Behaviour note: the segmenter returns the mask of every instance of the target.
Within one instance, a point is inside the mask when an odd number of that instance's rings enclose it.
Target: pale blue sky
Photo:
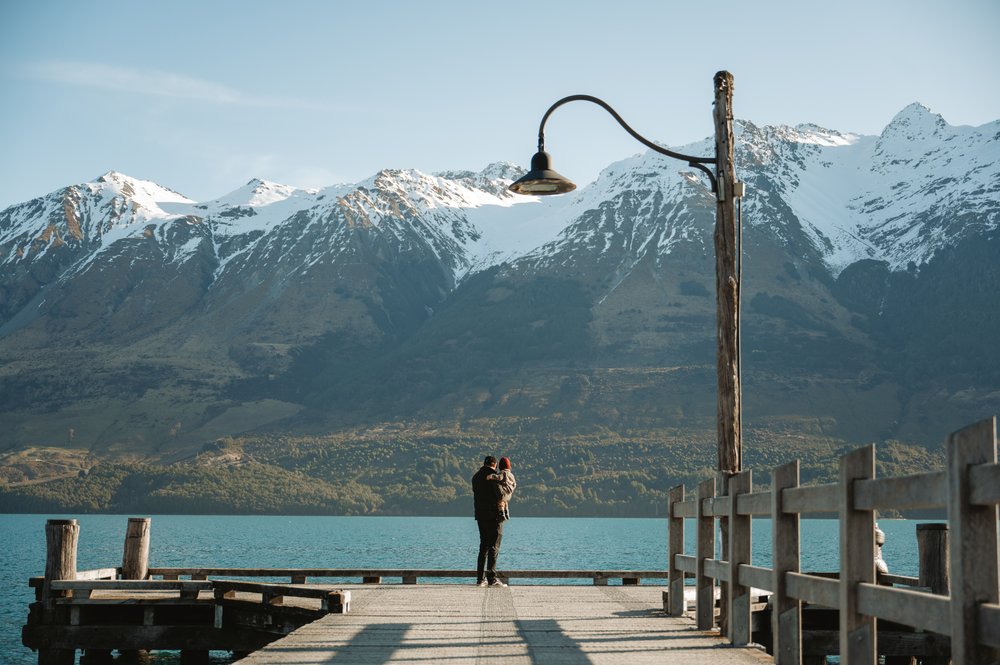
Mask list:
[[[0,4],[0,208],[115,170],[166,185],[198,201],[222,196],[255,176],[305,188],[362,180],[382,168],[479,169],[498,159],[526,164],[534,150],[539,119],[550,103],[567,94],[586,93],[605,98],[643,135],[676,146],[711,135],[712,75],[722,68],[735,74],[735,115],[762,124],[813,122],[836,130],[876,134],[907,104],[919,100],[954,125],[977,125],[1000,118],[1000,0],[840,0],[836,2],[567,0],[449,1],[191,1],[147,2],[3,0]],[[558,110],[547,127],[547,146],[558,170],[583,185],[609,163],[644,150],[599,108],[581,103]]]

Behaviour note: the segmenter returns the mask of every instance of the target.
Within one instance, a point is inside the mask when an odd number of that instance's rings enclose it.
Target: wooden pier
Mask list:
[[[91,663],[110,661],[112,650],[182,650],[182,662],[206,661],[209,650],[233,650],[247,663],[395,663],[445,659],[454,663],[512,660],[518,663],[756,663],[768,657],[754,643],[765,643],[779,665],[811,665],[835,653],[844,665],[909,664],[912,656],[929,665],[986,665],[1000,661],[1000,558],[998,554],[998,510],[1000,487],[995,418],[954,433],[948,441],[946,470],[898,478],[876,478],[873,445],[841,457],[839,483],[800,487],[797,462],[772,469],[771,488],[754,492],[750,471],[726,478],[719,493],[716,478],[702,482],[693,498],[681,486],[670,491],[668,507],[669,542],[662,571],[505,571],[512,587],[474,587],[474,570],[157,568],[148,566],[149,519],[129,520],[122,567],[76,571],[77,520],[48,520],[46,575],[29,581],[36,590],[22,642],[38,652],[39,665],[70,665],[80,649]],[[876,511],[946,507],[949,525],[920,528],[921,578],[877,574]],[[824,576],[800,570],[799,523],[802,513],[836,513],[840,530],[840,571]],[[772,569],[752,565],[750,554],[753,516],[772,518]],[[727,520],[729,560],[716,559],[718,520]],[[692,556],[684,548],[684,519],[697,521],[697,542]],[[531,579],[590,579],[590,585],[531,585]],[[429,578],[455,578],[463,584],[419,584]],[[642,579],[668,579],[669,587],[639,585]]]
[[[397,585],[351,589],[353,603],[349,615],[325,617],[269,645],[240,661],[246,665],[344,663],[368,664],[456,663],[502,663],[506,665],[649,665],[707,663],[722,665],[762,665],[772,661],[762,649],[753,647],[731,648],[718,635],[695,630],[692,619],[667,616],[660,606],[661,589],[651,586],[516,586],[493,588],[436,584],[411,586]]]
[[[84,651],[88,663],[111,662],[111,651],[181,650],[183,663],[205,662],[209,650],[230,650],[242,656],[241,663],[385,663],[444,658],[459,663],[502,657],[518,663],[655,663],[665,655],[688,660],[708,649],[722,649],[719,663],[758,664],[771,661],[761,647],[731,649],[718,634],[696,631],[691,618],[667,616],[662,600],[663,586],[639,585],[641,579],[666,579],[662,571],[535,570],[506,572],[504,579],[521,581],[542,579],[591,580],[592,584],[560,585],[517,584],[505,587],[477,587],[473,570],[329,569],[148,568],[149,575],[164,579],[121,580],[121,567],[78,572],[74,580],[30,579],[37,598],[23,632],[23,643],[39,651],[39,663],[71,664],[76,649]],[[295,583],[215,579],[209,577],[286,577]],[[309,578],[355,578],[353,583],[332,585],[308,583]],[[418,584],[421,578],[465,578],[462,584]]]

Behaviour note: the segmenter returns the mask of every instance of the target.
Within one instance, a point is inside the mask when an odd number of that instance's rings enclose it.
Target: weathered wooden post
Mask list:
[[[919,567],[919,586],[928,587],[932,593],[939,595],[948,595],[950,591],[950,580],[949,569],[950,565],[949,548],[949,527],[947,523],[925,523],[916,525],[916,533],[918,545]]]
[[[736,214],[737,183],[735,173],[735,156],[734,119],[732,106],[734,79],[729,71],[718,71],[714,77],[714,107],[715,145],[717,160],[717,203],[714,242],[716,265],[717,309],[717,449],[720,494],[727,494],[729,476],[742,471],[740,334],[740,288],[739,221]],[[728,633],[727,589],[723,583],[720,607],[720,624],[724,633]],[[722,558],[728,561],[728,520],[724,516],[720,521]]]
[[[128,519],[122,562],[122,579],[131,580],[142,580],[147,578],[150,540],[150,518],[133,517]]]
[[[874,446],[870,445],[852,452],[840,458],[839,514],[840,528],[839,628],[840,632],[840,660],[843,665],[874,665],[876,661],[876,646],[875,619],[858,612],[858,589],[860,583],[874,584],[875,580],[875,530],[874,513],[869,510],[857,510],[854,504],[854,481],[875,478],[875,461]]]
[[[128,519],[124,544],[121,575],[122,579],[131,580],[145,580],[148,575],[148,566],[150,531],[150,518],[133,517]],[[150,607],[145,611],[149,614],[144,618],[147,625],[153,625],[155,609]],[[121,652],[134,660],[141,653],[145,653],[145,650],[129,650]]]
[[[46,554],[45,575],[43,585],[45,603],[52,605],[51,599],[68,595],[71,592],[53,592],[50,587],[52,580],[75,580],[77,569],[77,554],[79,531],[79,526],[76,519],[49,519],[46,524]]]
[[[46,541],[46,559],[43,586],[43,614],[45,623],[55,623],[57,609],[54,598],[68,596],[71,592],[52,590],[50,585],[53,580],[75,580],[77,571],[77,555],[79,527],[76,519],[49,519],[45,525]],[[75,649],[48,649],[40,648],[38,652],[38,665],[72,665],[75,660]]]
[[[978,665],[992,662],[998,658],[997,650],[980,643],[978,639],[978,609],[981,604],[1000,604],[998,581],[998,509],[996,504],[986,505],[972,504],[971,497],[970,469],[978,464],[997,463],[996,418],[989,418],[951,434],[947,442],[948,515],[951,534],[949,546],[951,569],[950,589],[951,605],[951,653],[953,662],[964,665]]]
[[[699,630],[709,630],[714,627],[715,583],[713,578],[705,574],[705,560],[714,558],[716,545],[714,515],[705,515],[704,508],[705,500],[716,497],[716,478],[709,478],[698,485],[696,514],[697,528],[695,585],[696,589],[696,621]]]
[[[715,96],[714,107],[715,141],[718,163],[718,179],[717,212],[714,240],[716,256],[717,304],[717,368],[718,390],[717,416],[718,438],[718,470],[730,473],[742,471],[741,436],[741,403],[739,349],[739,275],[738,232],[735,205],[736,196],[732,99],[733,95],[733,75],[726,71],[720,71],[714,76]]]
[[[677,566],[677,556],[684,554],[684,518],[675,514],[677,505],[685,500],[685,489],[682,484],[669,490],[668,509],[668,560],[669,592],[668,596],[669,612],[670,616],[683,616],[686,612],[685,587],[685,573]]]
[[[772,628],[773,654],[776,665],[798,665],[802,664],[801,649],[801,601],[789,596],[786,573],[800,571],[800,517],[798,513],[784,513],[783,489],[798,487],[800,480],[799,462],[797,460],[773,469],[771,494],[772,502],[772,549],[773,565]]]
[[[739,495],[752,493],[752,470],[745,470],[731,477],[729,483],[730,508],[729,513],[729,583],[726,589],[728,614],[727,635],[733,646],[744,646],[750,643],[751,635],[751,589],[739,581],[739,566],[751,564],[752,536],[752,520],[750,515],[738,515],[737,506]]]
[[[949,548],[949,526],[945,523],[924,523],[916,525],[916,533],[918,546],[919,568],[919,585],[930,589],[931,593],[939,595],[950,595],[950,578],[949,569],[950,565]],[[925,665],[947,665],[951,660],[943,657],[925,657],[920,660]]]

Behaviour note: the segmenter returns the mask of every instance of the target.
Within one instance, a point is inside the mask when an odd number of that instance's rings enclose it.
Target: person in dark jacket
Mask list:
[[[486,456],[482,467],[472,478],[475,517],[479,529],[480,543],[477,565],[477,586],[507,586],[497,577],[496,564],[502,539],[503,525],[498,505],[501,496],[499,484],[496,480],[488,480],[486,477],[496,473],[497,461],[494,456]]]

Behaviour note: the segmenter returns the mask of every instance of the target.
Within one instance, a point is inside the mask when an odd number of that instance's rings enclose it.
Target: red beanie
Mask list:
[[[506,457],[501,457],[498,464],[498,469],[510,469],[511,467],[510,460]]]

